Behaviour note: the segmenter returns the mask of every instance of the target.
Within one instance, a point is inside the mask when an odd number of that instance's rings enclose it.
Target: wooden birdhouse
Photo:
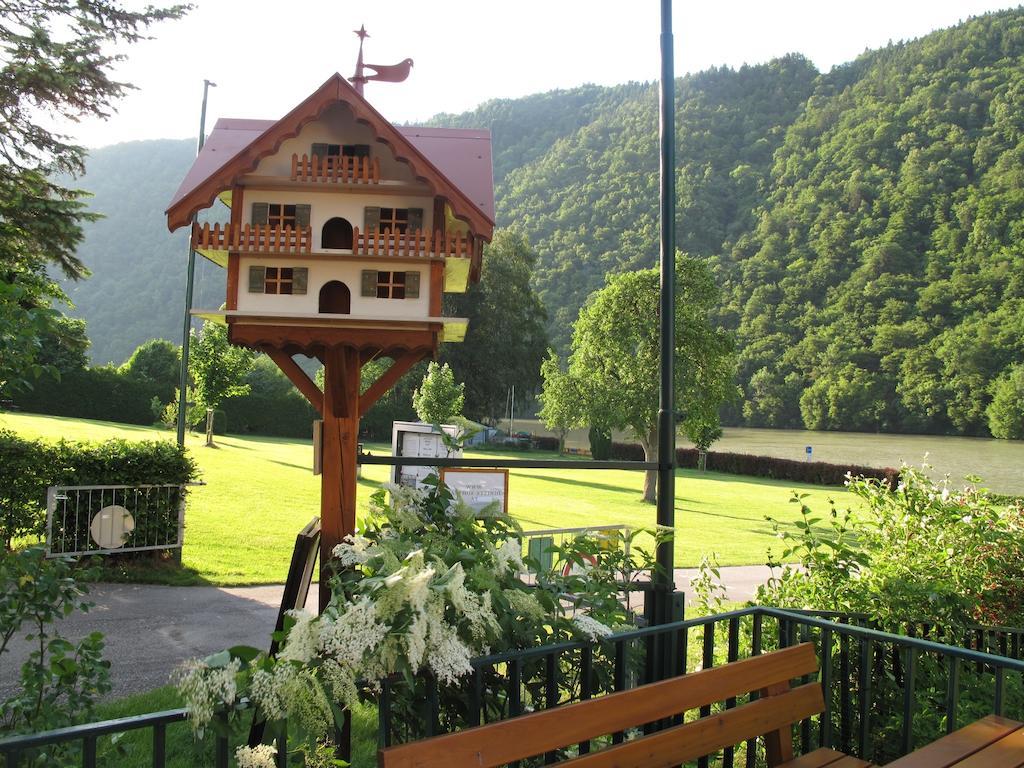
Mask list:
[[[355,510],[355,456],[359,417],[415,363],[436,353],[439,343],[463,340],[468,320],[442,315],[442,293],[463,291],[480,276],[482,247],[492,237],[494,210],[490,139],[487,131],[402,127],[390,124],[341,76],[336,74],[280,120],[220,119],[166,210],[170,230],[191,226],[192,248],[228,271],[224,309],[199,308],[193,314],[227,323],[230,342],[268,353],[323,416],[323,497],[321,511],[325,546],[331,547],[353,529]],[[365,392],[359,393],[361,364],[378,357],[393,359],[392,367]],[[291,358],[296,354],[318,357],[326,367],[323,393]],[[223,223],[195,224],[196,214],[222,200],[231,214]]]
[[[335,75],[279,121],[220,119],[166,212],[171,231],[190,224],[197,212],[212,205],[218,197],[231,208],[227,223],[191,225],[194,250],[228,270],[226,310],[202,309],[196,313],[227,321],[233,342],[254,347],[270,344],[315,353],[318,346],[344,340],[365,349],[393,346],[397,332],[415,347],[462,339],[467,321],[441,316],[442,292],[460,292],[479,277],[481,250],[493,231],[493,190],[489,133],[482,131],[392,126],[341,75]]]

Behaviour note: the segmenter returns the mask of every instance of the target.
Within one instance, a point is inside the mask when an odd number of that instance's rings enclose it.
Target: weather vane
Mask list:
[[[390,65],[375,65],[363,62],[363,41],[370,36],[362,24],[360,29],[353,32],[360,38],[360,43],[355,73],[349,80],[353,83],[357,92],[362,96],[364,92],[364,86],[366,82],[372,80],[390,82],[401,82],[407,79],[414,61],[408,57],[398,64]],[[376,73],[368,76],[364,74],[364,67],[369,68]]]

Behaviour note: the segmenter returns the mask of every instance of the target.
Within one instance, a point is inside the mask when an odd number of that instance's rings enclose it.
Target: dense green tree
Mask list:
[[[1024,365],[1018,365],[1002,376],[994,383],[992,400],[987,410],[988,425],[993,436],[1006,439],[1024,440]]]
[[[573,329],[569,374],[579,382],[582,407],[588,423],[630,430],[643,447],[646,461],[658,461],[657,415],[659,396],[660,339],[658,313],[660,289],[658,271],[652,269],[609,276],[607,285],[588,299]],[[734,396],[735,358],[731,336],[709,324],[708,314],[718,298],[712,274],[701,261],[681,255],[677,261],[675,402],[688,432],[695,434],[707,425],[717,425],[719,405]],[[643,500],[655,502],[656,472],[646,472]]]
[[[245,378],[253,368],[255,357],[254,353],[246,349],[229,344],[226,325],[206,320],[198,333],[193,330],[190,344],[189,367],[194,384],[196,402],[201,408],[216,410],[225,399],[247,394],[251,389]]]
[[[179,381],[181,355],[179,346],[164,339],[151,339],[138,347],[119,369],[122,374],[151,386],[155,395],[163,405],[172,400]]]
[[[415,412],[421,421],[431,424],[445,424],[462,415],[465,402],[465,384],[456,382],[454,374],[448,365],[431,361],[419,387],[413,392],[412,401]]]
[[[110,53],[111,47],[137,42],[153,22],[182,15],[184,6],[130,11],[110,0],[85,3],[61,0],[41,4],[30,0],[13,0],[0,6],[0,46],[5,52],[0,70],[0,223],[0,321],[4,329],[0,357],[0,388],[23,382],[26,376],[40,374],[40,338],[59,320],[51,305],[66,300],[63,292],[48,274],[51,267],[68,279],[77,280],[88,274],[76,251],[82,239],[82,224],[97,217],[85,208],[82,191],[69,188],[60,181],[61,176],[82,173],[85,150],[51,128],[54,122],[109,115],[114,104],[130,86],[110,78],[112,67],[124,56]]]
[[[503,414],[510,386],[515,386],[518,393],[533,393],[540,385],[540,366],[548,344],[544,323],[546,316],[543,306],[531,286],[531,278],[536,259],[525,237],[517,231],[497,230],[492,242],[484,251],[482,276],[479,284],[470,287],[466,294],[451,301],[449,314],[469,318],[470,325],[463,343],[443,345],[442,358],[466,385],[466,412],[470,417],[495,423]]]
[[[59,316],[55,320],[41,337],[41,346],[38,356],[39,362],[57,375],[82,370],[87,366],[90,341],[86,334],[86,324],[82,320]]]
[[[558,436],[558,450],[560,454],[565,452],[565,438],[568,431],[577,427],[585,426],[579,390],[579,383],[564,370],[556,352],[551,349],[541,365],[541,374],[543,381],[543,389],[539,396],[539,400],[542,406],[537,415],[548,429],[555,431]]]

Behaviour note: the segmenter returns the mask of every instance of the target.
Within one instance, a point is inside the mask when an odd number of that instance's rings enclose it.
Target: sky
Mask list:
[[[409,79],[402,83],[368,83],[365,96],[392,122],[416,124],[440,112],[463,112],[491,99],[510,98],[588,83],[607,85],[659,78],[660,3],[655,0],[545,0],[414,2],[407,0],[276,0],[196,0],[197,7],[182,20],[162,23],[152,29],[153,39],[129,47],[115,76],[136,86],[111,118],[74,124],[65,130],[90,148],[132,140],[197,137],[204,78],[216,83],[209,96],[207,134],[218,117],[279,119],[335,72],[352,76],[359,44],[354,31],[364,24],[370,35],[363,48],[365,62],[390,65],[411,57],[415,62]],[[993,0],[742,0],[674,1],[674,46],[676,76],[722,65],[733,67],[764,62],[789,52],[803,53],[823,72],[889,42],[915,38],[976,15],[1017,5]]]

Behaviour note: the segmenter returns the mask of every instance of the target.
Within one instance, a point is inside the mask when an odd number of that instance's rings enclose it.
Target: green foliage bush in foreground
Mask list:
[[[47,488],[52,485],[185,484],[196,477],[196,465],[185,449],[169,441],[141,441],[111,440],[101,443],[49,442],[24,438],[6,430],[0,430],[0,537],[5,549],[9,549],[13,540],[24,537],[38,537],[44,534]]]
[[[875,479],[851,479],[849,488],[861,501],[858,512],[831,510],[816,515],[797,494],[792,500],[803,508],[796,533],[780,532],[784,548],[780,557],[797,557],[797,564],[784,566],[758,593],[757,603],[782,607],[834,611],[865,618],[871,626],[898,634],[919,635],[949,645],[969,647],[973,624],[1024,626],[1024,586],[1019,577],[1024,564],[1024,508],[1019,501],[1009,505],[974,487],[956,490],[928,479],[922,471],[904,466],[895,488]],[[852,686],[866,662],[873,685],[868,725],[870,758],[880,764],[897,756],[904,725],[903,703],[906,693],[908,656],[895,646],[876,642],[866,660],[852,642],[847,659],[841,659],[842,647],[836,642],[830,658],[821,662],[833,665],[833,680],[846,669]],[[916,652],[913,692],[914,709],[913,738],[918,747],[944,733],[947,725],[946,694],[950,671],[948,656]],[[982,665],[961,663],[955,727],[991,713],[995,686],[993,671]],[[1003,694],[1007,712],[1019,712],[1024,705],[1024,695],[1018,675],[1009,675]],[[841,689],[832,688],[833,712],[842,710]]]
[[[796,564],[788,564],[758,592],[760,604],[864,614],[882,628],[898,631],[910,623],[940,627],[949,641],[960,645],[968,627],[974,623],[1024,627],[1024,584],[1019,577],[1024,567],[1024,503],[1001,503],[986,491],[971,486],[956,491],[946,482],[934,483],[919,469],[904,467],[894,488],[875,478],[850,479],[849,490],[862,501],[858,512],[837,510],[834,503],[828,513],[816,514],[803,503],[803,495],[795,494],[792,501],[801,505],[802,520],[796,522],[796,533],[774,526],[784,545],[780,559],[796,559]]]
[[[75,644],[61,638],[54,623],[78,610],[88,610],[89,606],[71,574],[70,560],[47,560],[42,547],[32,547],[15,552],[0,551],[0,666],[12,640],[22,634],[32,641],[33,649],[22,666],[17,690],[0,703],[0,737],[19,733],[36,732],[63,727],[89,719],[98,698],[109,691],[109,662],[102,660],[103,636],[96,631]],[[53,744],[19,765],[34,766],[62,765],[72,747]]]

